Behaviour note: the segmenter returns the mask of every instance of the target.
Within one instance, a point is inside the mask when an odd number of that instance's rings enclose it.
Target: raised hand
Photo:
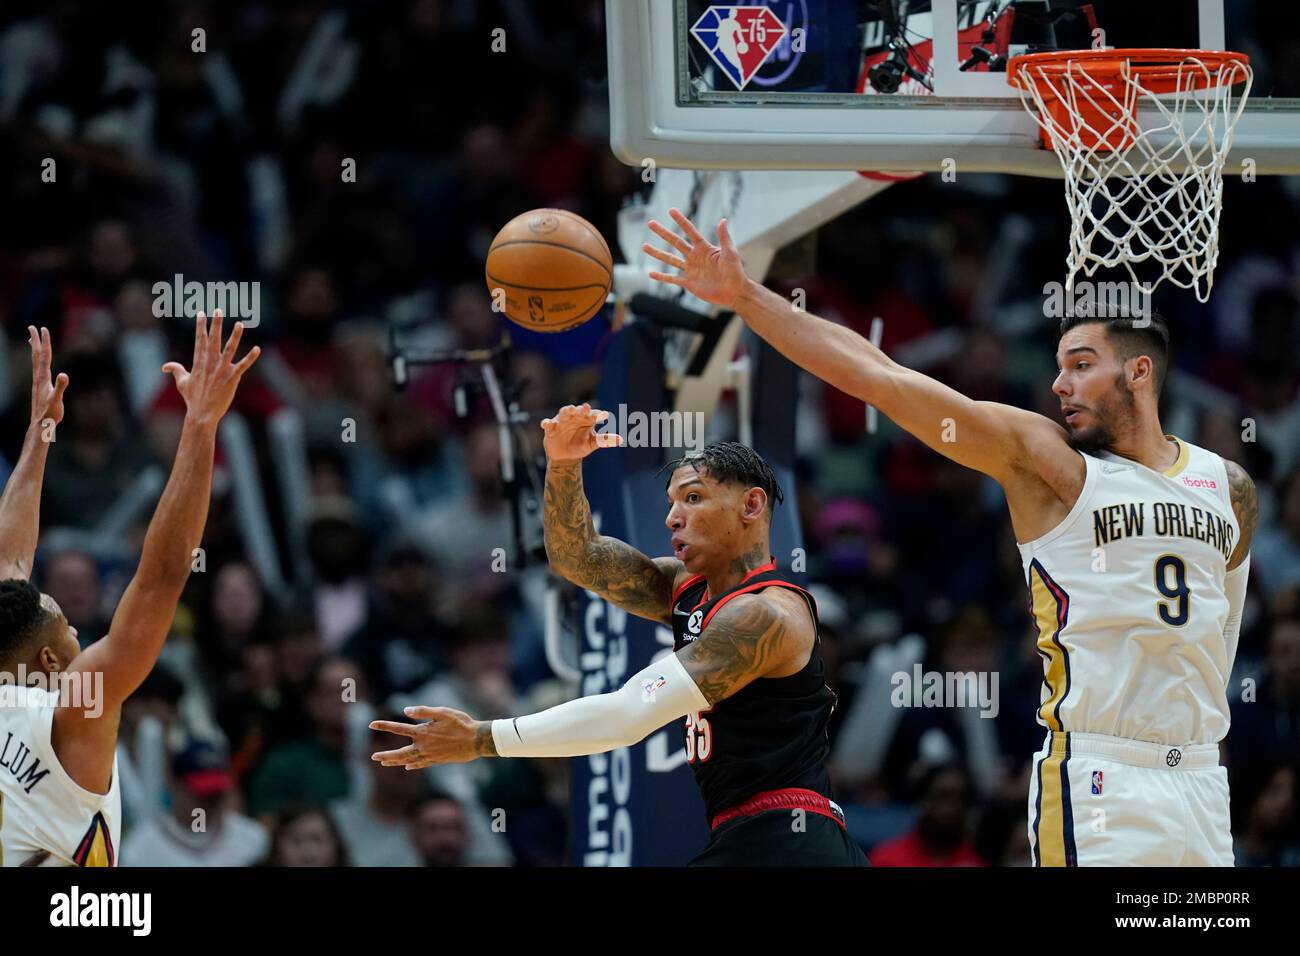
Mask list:
[[[730,235],[726,218],[720,221],[717,229],[720,246],[709,243],[688,218],[674,207],[669,214],[684,234],[685,238],[654,220],[649,221],[648,228],[682,255],[675,255],[646,243],[642,247],[645,252],[657,260],[680,271],[679,276],[653,271],[648,274],[652,279],[683,288],[704,301],[731,309],[748,281],[739,253]]]
[[[544,432],[543,447],[549,461],[556,462],[577,461],[586,457],[599,447],[619,447],[622,443],[622,437],[612,432],[596,433],[593,426],[608,420],[609,411],[593,410],[588,403],[577,407],[570,405],[562,407],[555,417],[545,419],[540,423]]]
[[[52,381],[52,348],[49,330],[43,326],[38,330],[33,326],[28,326],[29,342],[32,353],[32,383],[31,424],[38,424],[49,421],[57,425],[62,420],[64,413],[63,395],[69,383],[68,375],[61,373]]]
[[[204,312],[197,313],[192,369],[187,371],[179,362],[167,362],[161,370],[173,375],[177,388],[187,404],[187,418],[198,423],[216,423],[228,410],[242,376],[260,356],[260,347],[254,346],[237,364],[233,360],[243,332],[243,324],[237,321],[224,348],[221,347],[222,313],[219,309],[214,311],[210,329]]]

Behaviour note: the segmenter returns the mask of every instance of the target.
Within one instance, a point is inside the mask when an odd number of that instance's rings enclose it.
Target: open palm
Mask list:
[[[679,209],[672,208],[669,214],[684,234],[684,238],[653,219],[647,226],[681,255],[676,255],[647,244],[642,247],[645,252],[657,260],[680,271],[678,276],[653,271],[648,274],[652,279],[683,288],[704,301],[727,308],[732,308],[748,280],[738,251],[730,235],[726,218],[720,221],[717,230],[720,245],[711,244]]]

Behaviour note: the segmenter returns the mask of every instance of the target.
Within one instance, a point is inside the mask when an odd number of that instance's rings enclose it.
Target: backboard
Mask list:
[[[909,170],[940,172],[955,163],[963,170],[1061,177],[1061,166],[1050,150],[1041,147],[1038,127],[1007,80],[1006,61],[1018,53],[1055,49],[1166,47],[1246,52],[1252,59],[1257,79],[1233,140],[1229,171],[1251,159],[1258,174],[1300,173],[1300,76],[1294,68],[1299,40],[1286,3],[1227,3],[1223,0],[757,0],[720,5],[699,0],[607,0],[612,148],[624,162],[686,168]]]

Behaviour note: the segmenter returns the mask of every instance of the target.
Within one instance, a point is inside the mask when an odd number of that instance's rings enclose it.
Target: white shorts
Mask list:
[[[1028,808],[1030,847],[1034,866],[1232,866],[1234,862],[1230,829],[1228,780],[1215,743],[1174,747],[1091,733],[1051,732],[1033,762]]]

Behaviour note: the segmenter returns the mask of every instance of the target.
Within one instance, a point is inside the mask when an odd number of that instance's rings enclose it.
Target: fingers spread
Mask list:
[[[680,276],[670,275],[652,271],[648,274],[651,279],[675,286],[684,287],[686,283],[684,278]]]
[[[383,720],[374,720],[369,725],[370,729],[409,737],[413,737],[421,725],[407,724]]]
[[[224,361],[231,362],[242,337],[244,327],[242,322],[236,322],[227,342],[221,354]]]
[[[447,708],[424,706],[410,706],[403,709],[406,715],[415,719],[430,720],[446,716],[449,712]]]
[[[208,333],[206,316],[203,311],[199,311],[196,316],[195,345],[191,367],[197,368],[200,359],[206,349]]]
[[[372,760],[380,763],[385,766],[402,766],[419,756],[414,746],[409,746],[396,750],[372,753]]]
[[[679,251],[685,255],[690,253],[691,248],[688,243],[675,233],[655,220],[651,220],[648,225],[651,231],[662,238]]]
[[[254,346],[245,356],[241,361],[234,366],[234,369],[237,374],[242,376],[257,360],[261,353],[260,346]]]
[[[213,315],[208,337],[207,348],[209,356],[216,357],[220,352],[222,336],[223,313],[221,309],[215,309]]]
[[[685,270],[686,266],[685,261],[680,258],[660,250],[652,246],[647,243],[642,245],[642,250],[655,259],[668,265],[681,270]]]
[[[719,223],[718,228],[718,235],[720,244],[725,250],[732,251],[736,249],[729,230],[729,224],[727,219],[723,218]]]
[[[707,243],[703,235],[699,232],[691,221],[678,209],[672,208],[670,211],[670,215],[677,224],[691,241],[693,243]]]

